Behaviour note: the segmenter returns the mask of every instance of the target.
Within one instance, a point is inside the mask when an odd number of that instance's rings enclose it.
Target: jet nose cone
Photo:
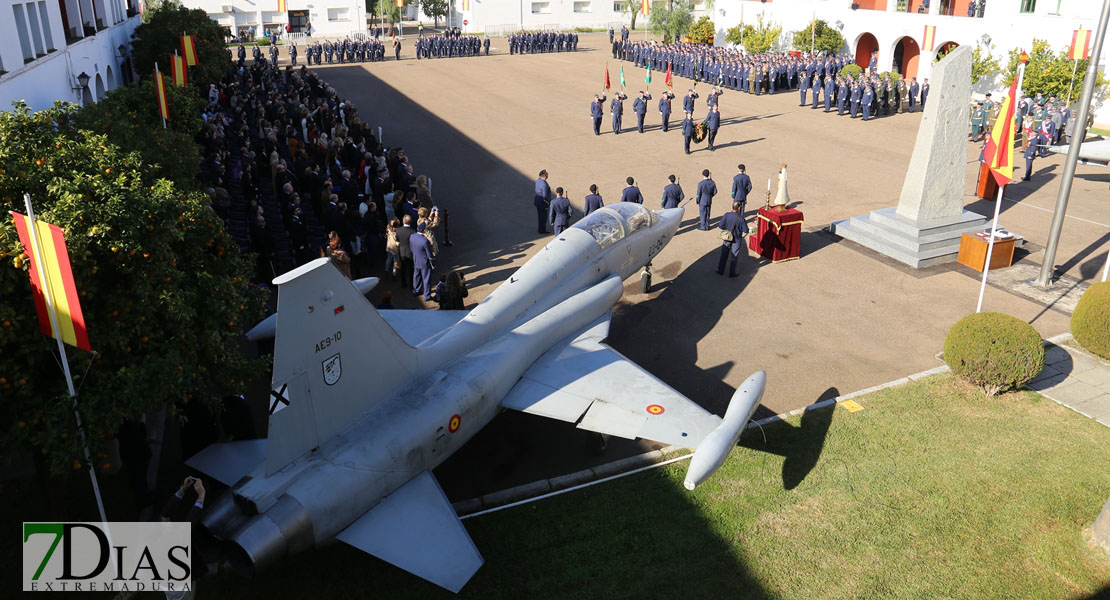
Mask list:
[[[681,223],[684,212],[684,207],[678,207],[676,208],[656,210],[661,225],[673,235],[677,230]]]

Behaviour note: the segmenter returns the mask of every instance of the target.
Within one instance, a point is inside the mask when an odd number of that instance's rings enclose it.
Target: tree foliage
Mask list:
[[[438,19],[448,17],[448,4],[447,0],[423,0],[422,5],[422,10],[425,15],[433,17],[435,20],[436,25],[438,28]]]
[[[712,20],[707,16],[701,16],[687,31],[692,43],[708,43],[715,36],[715,26]]]
[[[665,43],[683,39],[685,34],[689,32],[694,23],[693,12],[693,2],[689,0],[674,0],[669,2],[665,8],[656,8],[651,11],[649,25],[652,31],[663,35]]]
[[[630,29],[635,29],[638,16],[642,8],[641,0],[623,0],[621,3],[621,12],[630,14]]]
[[[978,83],[984,78],[989,76],[993,77],[999,72],[1000,68],[999,60],[993,54],[994,44],[985,49],[981,45],[976,45],[972,52],[972,69],[971,74],[972,84]]]
[[[742,45],[747,52],[755,54],[766,52],[774,47],[782,33],[781,25],[770,23],[764,23],[762,13],[758,19],[756,27],[750,24],[742,24],[728,30],[726,34],[726,42]]]
[[[201,159],[200,150],[194,140],[195,134],[203,125],[200,115],[204,103],[192,89],[167,84],[166,88],[170,117],[164,130],[155,98],[154,83],[150,78],[136,85],[118,87],[108,92],[104,98],[76,112],[74,116],[76,127],[105,135],[112,144],[139,153],[141,162],[150,167],[141,171],[151,185],[158,179],[167,179],[182,189],[195,189]]]
[[[793,33],[793,49],[797,51],[830,54],[839,54],[845,46],[845,40],[838,30],[829,26],[827,22],[823,20],[811,21],[809,26],[802,30]]]
[[[1055,53],[1046,41],[1034,38],[1022,85],[1022,93],[1031,96],[1041,92],[1045,97],[1054,96],[1063,99],[1067,97],[1074,69],[1074,85],[1071,89],[1073,99],[1079,95],[1085,80],[1088,64],[1087,60],[1078,61],[1078,65],[1067,57],[1067,47]],[[1010,51],[1006,69],[1002,72],[1003,80],[1008,85],[1018,71],[1022,49],[1016,48]],[[1095,82],[1096,90],[1106,85],[1106,80],[1100,71]]]
[[[219,82],[224,76],[230,66],[224,42],[224,30],[201,9],[189,9],[173,3],[164,3],[144,11],[144,22],[136,28],[132,44],[135,67],[141,78],[151,78],[156,61],[162,73],[170,73],[170,56],[181,50],[180,37],[184,32],[194,37],[197,52],[198,64],[189,68],[189,80],[192,87],[206,92],[209,84]]]
[[[22,103],[0,116],[0,209],[23,212],[23,193],[31,193],[39,218],[63,228],[94,355],[73,349],[68,357],[78,390],[81,414],[94,454],[104,435],[115,431],[125,417],[176,407],[193,395],[207,401],[215,392],[237,392],[260,366],[243,359],[237,341],[243,326],[254,322],[261,312],[263,298],[248,287],[249,265],[237,256],[237,248],[199,192],[184,192],[167,180],[152,181],[139,152],[124,153],[103,134],[79,128],[76,105],[61,103],[33,114]],[[0,459],[8,459],[30,449],[44,453],[54,472],[82,467],[83,454],[52,338],[41,335],[31,293],[24,252],[11,219],[0,220]]]

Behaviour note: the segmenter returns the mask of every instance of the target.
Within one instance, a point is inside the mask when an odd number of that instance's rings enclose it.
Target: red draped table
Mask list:
[[[758,229],[754,235],[749,236],[749,249],[774,262],[779,262],[800,258],[801,227],[804,221],[804,216],[802,212],[796,209],[790,209],[780,212],[762,208],[758,211],[756,221]]]

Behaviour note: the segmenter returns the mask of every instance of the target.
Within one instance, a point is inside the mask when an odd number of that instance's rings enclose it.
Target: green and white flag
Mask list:
[[[649,64],[647,68],[646,76],[645,77],[645,81],[649,86],[652,80],[652,68],[650,64]]]
[[[622,88],[626,85],[624,73],[623,64],[620,69],[620,84]]]

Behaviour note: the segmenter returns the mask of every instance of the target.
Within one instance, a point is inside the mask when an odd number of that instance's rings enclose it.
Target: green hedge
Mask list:
[[[853,63],[853,64],[844,65],[840,72],[840,76],[845,79],[849,74],[855,79],[859,77],[862,73],[863,69],[857,65]]]
[[[989,397],[1001,391],[1018,387],[1037,376],[1043,368],[1045,353],[1041,337],[1032,326],[1010,315],[986,312],[968,315],[952,326],[945,338],[944,351],[945,361],[956,375],[981,388]]]
[[[1110,281],[1093,284],[1083,295],[1074,310],[1071,322],[1071,331],[1075,338],[1084,348],[1105,359],[1110,359]]]

